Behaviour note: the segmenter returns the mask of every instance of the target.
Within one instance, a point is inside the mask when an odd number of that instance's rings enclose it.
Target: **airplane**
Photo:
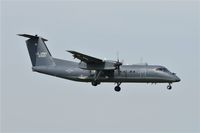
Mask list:
[[[71,61],[55,58],[53,57],[47,47],[45,42],[49,40],[44,38],[37,35],[21,34],[17,34],[17,35],[28,38],[26,41],[27,48],[28,50],[32,65],[32,71],[37,72],[70,80],[82,82],[91,82],[92,86],[96,86],[104,82],[108,82],[117,83],[114,89],[117,93],[121,90],[120,83],[168,83],[167,90],[172,88],[171,84],[174,82],[178,82],[181,80],[176,74],[169,71],[166,67],[158,65],[150,65],[146,64],[140,65],[125,65],[117,59],[117,61],[104,60],[97,58],[78,52],[71,50],[66,51],[70,53],[74,56],[72,57],[79,59],[80,63]]]

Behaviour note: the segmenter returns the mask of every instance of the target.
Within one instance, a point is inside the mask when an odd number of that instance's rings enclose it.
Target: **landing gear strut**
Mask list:
[[[121,85],[120,81],[118,84],[117,82],[117,86],[113,89],[117,92],[119,92],[121,90],[120,83]]]
[[[167,89],[171,90],[172,88],[171,83],[169,83],[169,86],[168,84]]]
[[[94,80],[90,83],[94,86],[96,86],[101,83],[97,81],[102,72],[103,71],[96,71],[95,75],[94,76]]]

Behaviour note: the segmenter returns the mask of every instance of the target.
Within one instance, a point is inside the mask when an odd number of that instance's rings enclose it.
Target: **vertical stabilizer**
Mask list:
[[[17,35],[21,36],[29,38],[30,39],[26,40],[26,43],[30,57],[32,64],[32,66],[46,66],[55,65],[55,64],[51,55],[45,43],[46,40],[47,42],[47,39],[45,39],[36,35],[36,36],[24,34],[19,34]]]

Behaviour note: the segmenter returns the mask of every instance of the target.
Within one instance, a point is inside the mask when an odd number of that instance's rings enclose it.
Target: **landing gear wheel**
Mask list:
[[[170,83],[167,87],[168,90],[171,90],[172,88],[171,84]]]
[[[119,92],[121,90],[120,86],[117,86],[114,88],[116,92]]]
[[[98,84],[99,83],[94,81],[90,83],[94,86],[97,86]]]

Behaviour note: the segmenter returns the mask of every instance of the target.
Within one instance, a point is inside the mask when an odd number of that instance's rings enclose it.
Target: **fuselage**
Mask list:
[[[132,82],[161,83],[166,83],[179,82],[180,80],[175,74],[168,71],[165,67],[157,65],[149,65],[145,64],[143,65],[122,65],[119,70],[107,71],[102,71],[98,79],[98,82]],[[66,79],[83,82],[90,82],[94,81],[97,70],[86,70],[82,69],[79,67],[79,63],[75,62],[58,59],[54,58],[55,65],[51,66],[36,66],[32,68],[34,72],[35,71],[46,74]]]
[[[32,70],[41,73],[66,79],[83,82],[91,82],[92,86],[96,86],[102,82],[113,82],[118,83],[114,90],[118,92],[121,90],[120,85],[123,82],[131,82],[138,83],[136,82],[145,83],[170,83],[166,88],[171,89],[171,83],[175,82],[179,82],[180,80],[175,74],[170,72],[167,68],[157,65],[123,65],[119,60],[113,61],[104,60],[84,54],[76,51],[70,50],[66,51],[73,55],[73,57],[79,59],[80,63],[60,59],[54,58],[49,51],[45,43],[48,39],[35,35],[35,36],[27,34],[17,34],[21,36],[28,38],[26,41],[26,45],[28,50],[32,65]]]

